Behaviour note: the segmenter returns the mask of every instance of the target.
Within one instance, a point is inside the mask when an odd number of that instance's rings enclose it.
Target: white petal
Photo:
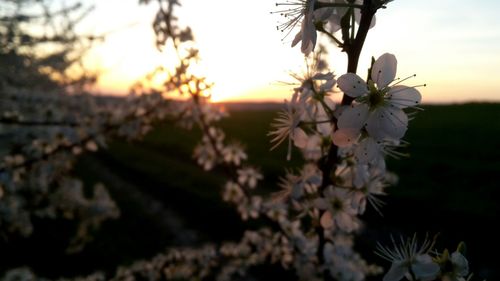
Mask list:
[[[408,268],[403,264],[405,263],[398,261],[396,261],[392,263],[391,267],[384,277],[383,276],[383,281],[397,281],[401,280],[408,271]]]
[[[365,194],[361,192],[357,192],[355,193],[354,193],[351,205],[359,214],[363,214],[365,212],[366,208],[366,202],[367,202]]]
[[[307,56],[312,52],[314,51],[316,40],[316,38],[314,38],[314,42],[313,40],[302,40],[301,51],[305,56]],[[313,36],[315,37],[317,36]]]
[[[337,83],[339,88],[346,94],[351,97],[357,97],[368,93],[368,90],[366,82],[359,76],[353,73],[346,73],[338,78]]]
[[[344,16],[349,12],[349,8],[347,7],[336,7],[335,12],[335,14],[339,16],[339,17],[343,17]],[[347,1],[343,0],[333,0],[334,3],[344,3]],[[362,4],[362,2],[358,3],[356,4]],[[331,0],[330,2],[332,2]]]
[[[392,104],[397,107],[402,108],[410,107],[418,105],[420,102],[422,97],[418,90],[414,88],[401,85],[396,85],[390,89],[387,95],[386,99]]]
[[[325,258],[325,262],[328,263],[333,262],[333,260],[336,255],[334,246],[330,243],[326,243],[323,250],[323,254]]]
[[[329,108],[333,111],[336,107],[336,102],[331,99],[330,97],[326,96],[325,98],[324,96],[324,101]]]
[[[315,74],[312,78],[314,80],[334,80],[334,74],[331,72],[327,72],[329,73],[319,73]]]
[[[324,191],[323,193],[326,199],[327,198],[332,198],[337,196],[337,190],[334,189],[333,186],[328,186]]]
[[[296,35],[292,41],[291,47],[295,47],[298,43],[299,42],[302,40],[302,31],[299,31]]]
[[[352,168],[353,177],[353,181],[352,179],[353,185],[357,188],[361,188],[370,182],[370,173],[368,169],[368,165],[359,163]]]
[[[414,273],[418,280],[432,280],[436,277],[440,270],[440,266],[432,261],[432,258],[427,254],[423,255],[420,255],[416,257],[416,261],[411,265],[413,273]]]
[[[454,264],[454,271],[455,271],[457,275],[462,276],[462,277],[467,275],[469,271],[469,268],[467,259],[459,252],[455,252],[451,254],[451,259],[453,266]]]
[[[322,138],[318,135],[316,134],[309,137],[308,138],[306,146],[303,148],[304,158],[308,160],[318,160],[321,156],[321,144]]]
[[[355,150],[355,156],[357,160],[358,160],[360,164],[367,164],[372,162],[377,159],[380,155],[381,149],[380,150],[380,145],[372,138],[365,138],[364,140],[359,143]]]
[[[366,128],[370,136],[377,140],[382,140],[388,138],[388,139],[397,140],[401,139],[404,135],[407,129],[408,119],[407,115],[400,109],[395,107],[385,106],[371,112],[367,120],[367,124]]]
[[[317,123],[316,127],[319,133],[323,136],[329,136],[332,132],[333,128],[333,124],[329,122],[326,122],[322,123]],[[325,121],[330,119],[323,106],[318,106],[317,109],[316,118],[314,119],[319,120],[325,120]]]
[[[371,73],[371,79],[376,83],[378,88],[381,89],[385,87],[395,79],[397,68],[397,62],[396,58],[393,54],[385,53],[376,60],[373,65]]]
[[[316,198],[313,202],[314,207],[315,207],[321,210],[325,210],[329,207],[329,203],[323,198]]]
[[[303,185],[295,184],[292,187],[291,193],[291,197],[294,199],[299,199],[303,196],[304,190]]]
[[[301,50],[305,55],[309,55],[314,49],[316,43],[317,37],[316,29],[312,18],[311,18],[306,15],[303,20],[302,25],[302,41]]]
[[[322,227],[326,229],[332,228],[333,226],[333,221],[332,214],[329,212],[331,211],[326,211],[321,217],[320,222]]]
[[[374,15],[371,21],[369,29],[370,27],[370,29],[373,28],[376,24],[376,16]],[[356,10],[358,10],[357,8]]]
[[[319,133],[323,136],[329,136],[331,133],[333,129],[333,128],[332,124],[328,123],[320,123],[322,124],[317,124],[317,126],[316,126]]]
[[[330,7],[326,7],[328,8],[321,8],[314,11],[314,19],[317,21],[324,21],[328,20],[331,15],[332,17],[333,11],[334,13],[334,8]]]
[[[342,16],[336,15],[332,15],[329,19],[328,23],[327,24],[327,29],[330,33],[334,33],[340,30],[341,28],[341,23],[340,25],[341,17]]]
[[[320,90],[323,91],[331,91],[334,86],[336,82],[335,78],[330,80],[326,80],[326,82],[320,86]]]
[[[300,128],[295,128],[297,129],[294,129],[292,138],[294,142],[295,146],[299,147],[300,148],[305,148],[307,144],[308,140],[308,137],[306,133]]]
[[[339,147],[346,147],[356,142],[360,134],[360,130],[358,129],[354,129],[346,128],[344,129],[340,129],[334,132],[332,138],[333,143]]]
[[[365,124],[369,115],[369,109],[368,105],[364,104],[358,104],[356,105],[352,105],[344,109],[340,114],[337,125],[339,129],[347,128],[360,130]]]
[[[349,213],[344,212],[340,212],[335,215],[335,220],[339,228],[347,232],[349,232],[353,231],[355,226],[354,224],[353,217],[348,214]]]

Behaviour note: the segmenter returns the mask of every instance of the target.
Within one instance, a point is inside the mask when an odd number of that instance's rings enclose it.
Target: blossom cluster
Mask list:
[[[33,231],[32,219],[37,217],[48,219],[63,218],[77,223],[75,236],[70,243],[68,250],[79,251],[90,238],[90,231],[98,227],[102,222],[119,216],[119,209],[102,183],[96,183],[94,187],[85,187],[82,181],[72,173],[77,157],[85,152],[93,152],[106,147],[109,138],[138,139],[151,129],[154,122],[166,118],[170,105],[159,95],[136,95],[125,99],[95,96],[88,94],[67,94],[61,89],[50,92],[23,88],[3,87],[2,92],[2,102],[0,106],[0,131],[3,136],[0,166],[0,227],[3,234],[7,236],[15,235],[30,236]],[[93,194],[90,198],[87,194]]]
[[[397,242],[392,238],[393,248],[383,247],[379,242],[376,254],[392,263],[391,268],[384,277],[383,281],[397,281],[405,277],[410,280],[435,280],[437,279],[447,281],[461,281],[470,280],[468,260],[465,257],[465,243],[461,242],[453,253],[450,254],[446,248],[441,254],[433,248],[435,240],[431,241],[426,238],[423,243],[419,244],[415,235],[411,238],[404,239],[403,237]]]
[[[240,240],[189,248],[173,248],[150,259],[119,268],[113,277],[98,273],[78,279],[83,280],[199,280],[203,279],[230,280],[247,274],[250,268],[267,263],[275,264],[294,272],[300,280],[323,280],[360,281],[383,272],[382,267],[368,262],[354,248],[355,236],[364,228],[360,216],[371,209],[380,212],[386,187],[397,182],[397,176],[387,170],[385,158],[404,156],[398,149],[406,145],[404,138],[409,122],[420,104],[421,96],[417,88],[400,85],[408,79],[396,79],[397,61],[394,55],[385,53],[373,61],[366,81],[356,74],[357,61],[368,30],[375,25],[374,14],[390,1],[382,0],[293,0],[277,5],[287,7],[279,12],[289,20],[279,27],[287,33],[300,23],[300,30],[292,42],[292,47],[301,42],[301,50],[313,63],[304,76],[295,75],[299,83],[274,122],[270,134],[274,148],[284,142],[288,144],[288,160],[299,149],[305,164],[300,169],[288,170],[276,186],[281,189],[268,197],[258,188],[263,176],[259,168],[246,163],[249,157],[241,143],[227,141],[226,135],[217,122],[228,115],[224,109],[209,103],[210,84],[203,78],[192,74],[190,66],[198,60],[198,52],[194,47],[194,38],[189,27],[180,26],[173,10],[181,4],[175,0],[158,0],[159,10],[154,22],[159,49],[171,48],[180,60],[173,71],[166,70],[167,78],[160,90],[137,87],[136,94],[126,99],[101,98],[87,95],[36,94],[13,90],[8,106],[0,111],[3,124],[1,130],[18,138],[0,165],[0,227],[9,232],[31,233],[31,216],[55,216],[62,213],[64,217],[81,219],[83,237],[78,237],[77,241],[85,241],[87,227],[96,225],[119,214],[117,206],[101,184],[96,185],[92,198],[84,197],[83,183],[69,174],[76,155],[106,147],[106,141],[112,137],[136,139],[144,135],[158,120],[170,120],[185,128],[197,127],[203,136],[192,152],[194,160],[204,170],[224,174],[226,178],[220,197],[235,207],[242,220],[257,220],[267,225],[256,230],[248,229]],[[426,240],[419,246],[415,237],[410,239],[393,240],[393,248],[378,246],[377,254],[392,263],[383,281],[414,280],[465,281],[470,271],[461,245],[454,253],[435,251],[433,243]],[[318,37],[317,32],[324,34],[349,55],[348,72],[337,77],[320,55],[322,51],[314,52]],[[19,269],[7,273],[4,279],[35,278],[29,270]],[[181,96],[182,100],[165,99],[170,94]],[[32,198],[25,196],[27,190],[36,195]],[[45,107],[33,106],[44,100]],[[50,202],[38,207],[37,202]],[[40,111],[27,110],[26,106]]]

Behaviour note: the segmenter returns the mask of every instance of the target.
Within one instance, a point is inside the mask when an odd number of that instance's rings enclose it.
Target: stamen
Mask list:
[[[367,196],[367,200],[372,206],[379,214],[379,215],[383,217],[383,213],[382,213],[381,209],[385,204],[385,202],[381,199],[372,194],[369,193]]]
[[[271,14],[279,14],[289,21],[287,21],[281,24],[277,25],[277,30],[286,33],[281,40],[283,41],[288,36],[298,23],[300,23],[303,16],[307,8],[308,0],[297,0],[293,1],[288,1],[281,3],[275,3],[276,7],[281,6],[286,6],[291,7],[271,12]]]
[[[392,98],[392,94],[397,93],[401,91],[403,91],[407,89],[408,88],[402,88],[396,91],[391,91],[391,95],[389,95],[389,98]],[[412,88],[426,87],[426,84],[421,84],[417,85],[411,86],[407,86],[405,87]],[[394,85],[390,87],[396,86]]]
[[[399,84],[411,78],[417,77],[416,76],[416,74],[414,74],[409,76],[405,78],[402,79],[400,78],[393,79],[395,80],[393,82],[397,81],[396,83],[391,86],[391,87]]]

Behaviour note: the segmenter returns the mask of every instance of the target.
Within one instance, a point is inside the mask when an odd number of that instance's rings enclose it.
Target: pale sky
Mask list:
[[[398,60],[398,76],[402,78],[417,73],[417,78],[409,80],[406,85],[428,84],[426,88],[420,88],[425,103],[445,103],[475,101],[500,101],[500,86],[498,82],[500,71],[500,17],[496,16],[500,8],[500,1],[490,0],[467,1],[463,0],[395,0],[377,14],[377,24],[369,33],[361,58],[358,73],[364,78],[371,56],[377,57],[386,52],[395,54]],[[291,49],[290,44],[295,32],[282,41],[282,33],[276,30],[277,22],[284,20],[278,15],[269,13],[276,10],[274,0],[255,0],[251,1],[235,0],[184,0],[178,16],[192,27],[202,59],[201,68],[209,80],[215,83],[213,94],[215,100],[250,100],[281,101],[290,96],[290,91],[279,81],[294,82],[288,73],[304,70],[304,59],[298,47]],[[102,92],[126,93],[132,83],[160,64],[168,64],[168,57],[157,52],[154,46],[154,35],[150,26],[156,9],[155,5],[139,6],[137,0],[86,0],[97,8],[81,28],[87,32],[115,31],[108,36],[105,42],[98,46],[88,55],[87,65],[100,69],[102,74],[97,88]],[[331,47],[330,69],[337,75],[344,74],[346,67],[345,55]]]

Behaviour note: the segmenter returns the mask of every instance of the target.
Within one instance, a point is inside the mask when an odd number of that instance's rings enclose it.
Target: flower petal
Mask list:
[[[369,109],[368,105],[364,104],[356,104],[345,108],[338,117],[338,121],[337,126],[341,129],[346,128],[359,130],[364,126],[369,115]]]
[[[327,136],[331,135],[333,128],[333,124],[328,122],[329,123],[318,123],[316,126],[318,132],[323,136]],[[325,110],[323,106],[318,106],[317,109],[316,120],[327,120],[330,118],[329,117]],[[324,101],[327,102],[327,100]]]
[[[366,204],[367,200],[366,195],[362,192],[357,192],[355,193],[354,193],[351,204],[352,208],[356,210],[359,214],[363,214],[365,212],[366,208]]]
[[[321,226],[325,229],[329,229],[333,227],[334,223],[333,224],[333,219],[332,215],[330,211],[326,211],[321,217],[320,220]]]
[[[397,68],[397,59],[393,54],[385,53],[376,60],[373,65],[371,73],[371,79],[376,83],[378,88],[382,89],[385,87],[395,79]]]
[[[440,270],[440,266],[436,263],[433,262],[431,257],[427,254],[423,254],[425,255],[420,255],[416,257],[415,261],[411,266],[413,272],[417,278],[417,279],[425,281],[426,280],[432,280],[436,277]]]
[[[372,162],[377,159],[380,155],[381,150],[380,147],[374,139],[369,137],[362,140],[356,148],[355,151],[355,156],[357,160],[358,160],[360,164],[367,164]]]
[[[314,80],[334,80],[335,75],[331,72],[327,72],[329,73],[317,73],[311,78]]]
[[[320,85],[320,90],[322,91],[329,92],[327,91],[332,91],[333,88],[336,82],[336,80],[334,79],[330,79],[332,80],[327,80],[324,84]]]
[[[400,281],[405,275],[408,271],[408,269],[404,264],[404,262],[400,261],[396,261],[392,263],[391,267],[384,277],[383,276],[383,281]]]
[[[370,136],[377,140],[382,140],[388,138],[388,139],[397,140],[401,139],[404,135],[407,129],[408,119],[407,115],[399,108],[395,107],[385,106],[375,110],[371,113],[367,120],[367,124],[366,128]]]
[[[328,123],[320,123],[322,124],[317,124],[317,131],[323,136],[329,136],[331,133],[333,129],[333,128],[332,124]]]
[[[321,156],[321,144],[322,140],[320,136],[316,134],[315,134],[308,137],[306,146],[303,149],[303,154],[305,159],[308,160],[318,160]]]
[[[295,47],[298,43],[299,42],[302,40],[302,30],[298,32],[292,41],[291,47]]]
[[[467,275],[469,271],[469,268],[467,259],[459,252],[453,252],[451,256],[451,261],[454,266],[454,267],[456,274],[463,277]]]
[[[331,33],[334,33],[340,30],[341,28],[341,23],[340,25],[341,20],[341,16],[339,15],[333,15],[329,18],[326,29]]]
[[[294,142],[294,145],[300,148],[305,148],[307,144],[308,140],[308,137],[306,133],[300,128],[294,128],[292,138]]]
[[[388,93],[386,98],[389,102],[391,104],[397,107],[402,108],[410,107],[418,105],[421,101],[421,95],[418,90],[414,88],[401,85],[396,85],[390,89]]]
[[[368,90],[366,82],[359,76],[353,73],[346,73],[338,78],[337,83],[339,88],[346,94],[351,97],[355,98],[368,93]]]
[[[339,147],[346,147],[353,144],[355,142],[356,142],[360,134],[360,130],[358,129],[354,129],[346,128],[344,129],[340,129],[334,132],[332,136],[332,139],[333,143]]]
[[[341,229],[347,232],[351,232],[354,230],[355,226],[353,219],[353,217],[346,212],[345,212],[341,211],[343,212],[338,212],[335,216],[335,221],[340,229]]]
[[[313,202],[314,207],[315,207],[321,210],[325,210],[328,209],[329,205],[327,201],[323,198],[316,198]]]
[[[311,33],[305,33],[307,34],[303,35],[301,49],[302,53],[307,56],[312,52],[313,52],[315,47],[317,36],[316,31],[315,31]]]
[[[313,16],[311,12],[311,14],[306,13],[304,16],[302,23],[301,29],[302,37],[302,41],[301,50],[306,56],[310,54],[314,50],[317,38],[316,28],[314,22]],[[313,2],[315,1],[310,1]]]
[[[329,19],[332,16],[334,12],[334,8],[330,7],[325,7],[327,8],[322,8],[318,9],[313,12],[314,19],[317,21],[325,21]]]

